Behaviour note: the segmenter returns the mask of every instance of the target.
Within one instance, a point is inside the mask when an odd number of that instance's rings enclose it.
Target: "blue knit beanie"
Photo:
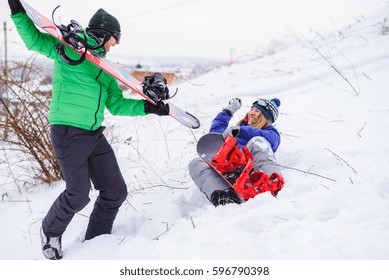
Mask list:
[[[280,100],[278,98],[274,98],[270,100],[260,98],[254,102],[252,106],[260,110],[262,114],[266,117],[266,119],[273,123],[275,122],[279,114],[278,108],[281,104]]]

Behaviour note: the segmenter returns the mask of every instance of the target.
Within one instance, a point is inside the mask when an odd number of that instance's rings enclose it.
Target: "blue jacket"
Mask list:
[[[240,131],[238,137],[236,137],[238,146],[240,147],[244,146],[254,137],[261,136],[265,138],[270,144],[272,148],[273,152],[276,152],[280,143],[280,134],[274,126],[270,125],[262,129],[256,128],[250,126],[246,123],[240,123]],[[211,125],[210,132],[219,133],[223,133],[227,128],[232,117],[226,111],[222,111],[213,120]]]

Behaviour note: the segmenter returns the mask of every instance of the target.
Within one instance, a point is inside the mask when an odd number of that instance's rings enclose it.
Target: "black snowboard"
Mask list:
[[[222,134],[216,133],[208,133],[210,134],[206,134],[200,138],[197,144],[197,152],[200,158],[201,158],[206,162],[209,164],[217,151],[224,143],[224,138]]]
[[[211,165],[211,161],[218,150],[224,143],[224,138],[222,134],[216,133],[210,133],[206,134],[200,138],[197,144],[197,152],[200,158],[210,166],[217,173],[233,188],[234,184],[236,180],[240,175],[243,168],[243,166],[231,172],[227,173],[223,173],[219,172],[216,168]]]

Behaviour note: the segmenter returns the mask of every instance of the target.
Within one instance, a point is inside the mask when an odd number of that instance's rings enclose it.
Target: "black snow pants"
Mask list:
[[[89,194],[91,187],[91,181],[99,194],[95,202],[93,210],[90,216],[89,222],[85,238],[87,240],[99,235],[111,233],[114,220],[120,207],[127,197],[127,187],[121,173],[113,150],[103,134],[104,126],[94,131],[89,131],[69,126],[61,125],[53,125],[51,128],[51,140],[66,183],[66,188],[53,203],[42,223],[42,227],[45,234],[50,237],[56,237],[62,235],[75,214],[84,208],[90,201]]]

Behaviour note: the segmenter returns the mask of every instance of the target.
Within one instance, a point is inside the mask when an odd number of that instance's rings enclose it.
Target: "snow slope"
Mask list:
[[[329,38],[316,38],[311,43],[300,41],[277,53],[242,64],[220,69],[191,81],[177,84],[182,93],[176,100],[200,118],[203,125],[199,130],[190,131],[169,118],[148,117],[135,119],[106,117],[116,128],[110,133],[131,194],[120,212],[112,235],[99,237],[87,242],[81,242],[92,203],[76,216],[64,236],[63,244],[65,259],[337,259],[385,259],[389,257],[388,228],[388,179],[386,172],[389,162],[386,156],[389,151],[388,120],[388,97],[385,93],[389,58],[386,49],[389,39],[388,35],[381,34],[386,24],[384,14],[348,28]],[[279,97],[282,102],[277,126],[282,134],[282,144],[277,153],[279,163],[284,166],[285,188],[276,199],[267,194],[261,195],[243,205],[231,205],[215,208],[209,204],[196,188],[187,173],[187,164],[195,155],[195,140],[206,132],[214,115],[227,103],[230,97],[241,97],[245,106],[237,114],[236,119],[242,116],[257,97]],[[0,253],[1,259],[41,259],[38,235],[40,221],[56,196],[62,191],[64,184],[60,182],[52,186],[42,186],[19,195],[11,189],[3,188],[1,193],[8,196],[0,203],[1,219],[7,226],[2,227],[2,239],[16,242],[2,242]],[[318,56],[318,52],[328,56],[358,90],[358,96],[340,75]],[[24,250],[14,250],[15,243]],[[97,197],[92,190],[91,198]]]
[[[180,90],[175,102],[197,116],[203,122],[199,130],[189,130],[172,119],[153,116],[142,118],[117,118],[107,115],[107,133],[112,142],[129,189],[128,199],[121,208],[114,226],[113,233],[83,242],[83,238],[96,191],[91,192],[92,202],[76,216],[63,236],[64,260],[387,260],[389,256],[389,178],[387,174],[389,167],[389,97],[387,93],[389,70],[389,56],[387,50],[389,42],[389,27],[386,16],[389,10],[387,6],[381,13],[331,35],[278,43],[271,48],[277,52],[266,54],[248,62],[218,69],[190,81],[183,81],[175,85]],[[278,163],[284,167],[285,186],[276,199],[266,192],[242,205],[231,205],[216,208],[210,205],[191,180],[186,167],[195,154],[195,141],[208,131],[212,119],[231,97],[241,97],[244,105],[234,118],[232,124],[243,116],[257,97],[269,98],[278,97],[282,102],[276,126],[282,134],[282,143],[277,153]],[[0,219],[2,224],[0,234],[0,260],[24,260],[43,259],[40,249],[39,233],[40,223],[51,204],[64,187],[63,181],[50,186],[42,185],[19,194],[14,184],[1,184]]]

